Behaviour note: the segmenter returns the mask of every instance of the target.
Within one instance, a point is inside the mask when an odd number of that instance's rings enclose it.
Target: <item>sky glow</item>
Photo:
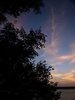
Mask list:
[[[22,14],[19,18],[18,16],[18,20],[15,24],[17,25],[15,26],[21,27],[21,25],[24,26],[25,30],[28,32],[31,28],[35,29],[35,30],[40,28],[41,25],[42,32],[47,35],[47,39],[46,37],[47,43],[46,41],[45,48],[41,51],[40,51],[39,55],[39,59],[46,60],[48,64],[53,66],[55,70],[53,71],[52,72],[53,78],[54,76],[53,80],[58,82],[60,86],[61,85],[71,85],[75,86],[75,4],[69,0],[44,0],[44,4],[45,6],[46,7],[42,8],[42,13],[38,15],[37,15],[32,12],[28,14]],[[9,22],[11,19],[16,20],[12,18],[9,18]]]

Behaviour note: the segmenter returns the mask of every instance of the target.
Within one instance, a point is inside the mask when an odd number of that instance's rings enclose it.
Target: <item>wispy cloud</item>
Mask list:
[[[74,59],[75,55],[71,54],[64,54],[66,55],[61,55],[55,58],[61,62],[63,62],[67,60],[67,61],[71,61],[70,62]]]
[[[49,39],[49,37],[47,38],[51,41],[49,41],[44,50],[45,56],[47,60],[48,64],[53,66],[55,70],[56,71],[52,73],[53,77],[54,77],[53,79],[61,84],[75,84],[75,69],[73,69],[73,67],[75,63],[75,41],[72,43],[70,44],[72,45],[69,44],[70,42],[68,43],[65,43],[64,39],[65,41],[65,38],[67,42],[68,42],[68,39],[65,37],[63,36],[68,36],[64,34],[68,34],[65,32],[67,32],[66,27],[68,24],[66,19],[67,17],[65,18],[66,13],[67,15],[67,5],[68,0],[66,1],[64,0],[64,4],[62,5],[61,10],[60,8],[57,15],[55,11],[55,8],[52,7],[51,9],[51,13],[49,14],[51,14],[50,19],[47,20],[52,22],[46,25],[48,26],[46,26],[49,31],[49,28],[51,33],[50,34],[51,38]],[[67,44],[67,47],[64,47],[62,46],[65,44]],[[65,53],[64,48],[65,48],[65,50],[68,52],[66,53]],[[60,50],[60,49],[62,49],[61,53]],[[60,44],[63,43],[64,43],[64,44]],[[66,68],[64,68],[65,66]],[[64,70],[66,69],[66,71]]]
[[[63,74],[64,73],[59,73],[56,71],[55,70],[52,74],[53,76],[53,80],[59,82],[59,85],[67,85],[65,84],[69,85],[73,84],[71,85],[75,84],[75,69],[72,69],[72,70]]]
[[[54,11],[53,7],[52,9],[51,7],[51,19],[52,17],[51,22],[51,40],[49,44],[48,42],[48,44],[44,50],[44,51],[50,55],[55,55],[58,51],[58,39],[56,29],[56,17]]]
[[[55,45],[59,43],[55,42],[53,43],[55,44],[50,44],[50,46],[45,48],[45,50],[44,50],[47,56],[48,54],[49,58],[48,60],[47,58],[49,65],[50,63],[55,66],[64,64],[65,61],[68,61],[70,65],[71,64],[75,64],[75,42],[71,43],[69,50],[70,48],[70,52],[67,54],[59,54],[59,50],[58,45]]]

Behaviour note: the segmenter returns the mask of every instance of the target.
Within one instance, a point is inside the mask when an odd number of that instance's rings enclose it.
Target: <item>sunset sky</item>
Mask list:
[[[41,9],[42,13],[37,15],[32,12],[25,14],[23,14],[19,17],[17,23],[15,20],[17,19],[14,19],[14,23],[15,23],[17,27],[23,26],[27,32],[32,28],[35,29],[35,30],[40,28],[41,27],[43,33],[47,35],[45,46],[45,48],[39,52],[39,58],[37,58],[38,62],[40,60],[46,60],[48,64],[53,66],[55,70],[53,71],[52,72],[53,78],[54,76],[53,80],[59,82],[59,85],[66,85],[75,86],[75,5],[72,1],[71,3],[72,0],[44,0],[44,4],[45,6]],[[9,21],[11,18],[10,16],[10,18]]]

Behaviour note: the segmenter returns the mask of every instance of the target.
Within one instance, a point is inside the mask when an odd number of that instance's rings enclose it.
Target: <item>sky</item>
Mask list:
[[[44,7],[41,8],[41,14],[35,14],[35,13],[31,11],[31,12],[26,14],[24,13],[20,16],[18,17],[18,21],[16,21],[16,18],[10,17],[9,16],[9,21],[13,21],[14,20],[15,25],[18,27],[24,26],[23,27],[25,28],[26,32],[30,32],[29,31],[32,27],[35,30],[40,28],[41,27],[42,32],[47,35],[46,39],[45,48],[39,51],[39,58],[35,58],[39,61],[40,60],[46,60],[48,65],[51,65],[56,70],[52,71],[53,79],[53,81],[58,82],[58,85],[65,86],[75,86],[75,4],[71,1],[73,0],[44,0]],[[12,18],[13,20],[11,20]]]

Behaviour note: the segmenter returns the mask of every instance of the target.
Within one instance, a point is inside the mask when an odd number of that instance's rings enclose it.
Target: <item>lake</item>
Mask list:
[[[75,89],[60,89],[59,91],[63,92],[61,94],[61,98],[58,100],[75,100]]]

